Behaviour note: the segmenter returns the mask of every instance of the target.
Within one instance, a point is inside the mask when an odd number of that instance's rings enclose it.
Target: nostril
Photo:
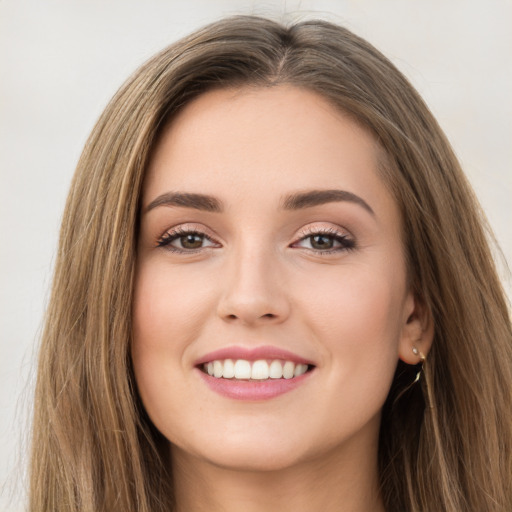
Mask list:
[[[277,318],[277,315],[270,313],[266,313],[268,314],[261,315],[260,319],[261,318],[264,318],[273,319]],[[230,320],[234,320],[239,318],[240,317],[235,314],[228,314],[226,318]]]

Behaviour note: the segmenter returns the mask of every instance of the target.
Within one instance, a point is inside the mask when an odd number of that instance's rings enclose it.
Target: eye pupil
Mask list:
[[[189,249],[201,248],[203,241],[202,236],[196,235],[198,234],[187,234],[189,235],[182,236],[180,239],[182,247]]]
[[[311,246],[316,249],[329,249],[333,247],[333,241],[332,237],[320,234],[319,235],[315,235],[311,237]]]

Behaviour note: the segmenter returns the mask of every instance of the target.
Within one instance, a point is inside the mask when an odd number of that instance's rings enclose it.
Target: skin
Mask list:
[[[186,106],[161,135],[150,164],[144,186],[134,303],[134,333],[132,353],[137,384],[144,405],[152,421],[169,441],[179,510],[214,510],[384,511],[378,490],[377,455],[380,415],[399,357],[412,365],[420,360],[412,346],[427,354],[430,336],[424,315],[407,283],[399,209],[377,171],[382,151],[371,134],[314,93],[283,85],[270,88],[210,91]],[[239,401],[220,396],[205,385],[193,363],[203,355],[231,345],[250,347],[270,345],[289,350],[315,363],[314,372],[296,389],[267,401]],[[345,190],[362,198],[374,213],[354,201],[332,201],[306,208],[285,211],[281,206],[282,197],[297,192],[330,189]],[[213,195],[225,205],[222,212],[203,211],[192,207],[164,205],[148,208],[161,195],[174,191]],[[177,227],[206,234],[211,240],[194,237],[199,249],[183,249],[183,239],[175,239],[171,246],[189,252],[173,252],[158,243]],[[330,230],[317,246],[310,234]],[[342,238],[337,242],[330,233]]]

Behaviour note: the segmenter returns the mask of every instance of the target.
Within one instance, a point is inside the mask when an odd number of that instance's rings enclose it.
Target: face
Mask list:
[[[372,135],[316,94],[286,85],[265,89],[222,90],[206,93],[187,106],[164,132],[151,159],[143,193],[134,311],[133,363],[138,390],[151,421],[170,442],[172,452],[231,468],[278,469],[333,454],[358,453],[376,447],[382,405],[386,398],[399,357],[409,358],[415,302],[407,287],[399,210],[377,171],[382,154]]]

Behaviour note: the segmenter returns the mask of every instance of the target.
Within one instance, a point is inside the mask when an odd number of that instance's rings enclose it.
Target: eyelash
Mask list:
[[[292,247],[298,243],[316,236],[326,236],[332,238],[334,242],[338,242],[340,246],[332,249],[324,250],[309,248],[304,248],[307,250],[322,256],[340,252],[354,250],[356,247],[355,241],[347,235],[341,234],[333,228],[309,228],[302,233],[298,241],[293,243]],[[171,246],[171,243],[180,238],[191,235],[201,237],[216,245],[216,243],[212,238],[205,233],[194,229],[185,229],[181,227],[177,227],[161,236],[157,243],[157,247],[161,247],[171,252],[182,254],[193,254],[209,247],[202,247],[195,249],[181,249]]]
[[[193,235],[197,236],[202,237],[212,243],[216,243],[213,239],[206,234],[198,230],[192,229],[185,229],[181,227],[177,227],[172,230],[167,232],[163,234],[157,242],[157,247],[162,247],[171,252],[180,253],[186,253],[188,254],[195,253],[205,248],[203,247],[196,249],[181,249],[174,247],[170,245],[173,241],[183,237]]]
[[[297,243],[316,236],[324,236],[332,238],[334,242],[338,242],[340,245],[339,247],[326,250],[314,249],[306,249],[322,256],[337,253],[354,250],[356,247],[355,241],[349,235],[343,234],[333,228],[315,228],[311,227],[302,232],[299,240],[291,245],[296,245]]]

